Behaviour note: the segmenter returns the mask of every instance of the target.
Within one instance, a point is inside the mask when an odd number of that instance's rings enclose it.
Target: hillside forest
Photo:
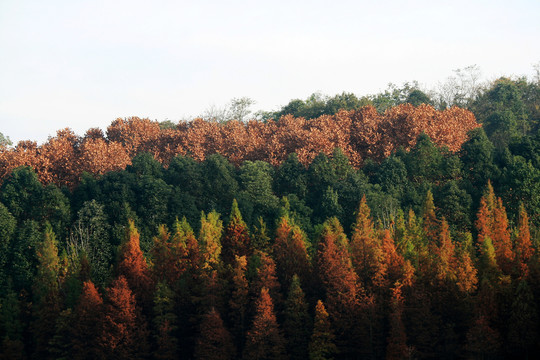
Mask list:
[[[201,119],[174,124],[133,117],[114,120],[105,132],[93,127],[82,137],[65,128],[42,144],[26,140],[14,145],[1,135],[0,155],[0,359],[539,359],[540,353],[540,80],[501,78],[467,92],[447,92],[436,97],[408,84],[364,99],[345,93],[328,98],[316,94],[305,100],[293,100],[280,110],[249,121]]]

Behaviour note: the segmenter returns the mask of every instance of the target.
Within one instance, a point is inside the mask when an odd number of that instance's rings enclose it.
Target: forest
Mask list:
[[[172,124],[133,117],[114,120],[105,132],[93,127],[82,137],[65,128],[42,144],[31,141],[0,145],[0,359],[532,359],[540,357],[540,80],[500,78],[470,93],[436,98],[408,85],[361,100],[350,94],[294,100],[278,111],[250,121],[199,119]]]

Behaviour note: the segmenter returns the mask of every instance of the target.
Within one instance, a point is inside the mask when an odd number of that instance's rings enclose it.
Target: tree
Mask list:
[[[235,358],[236,350],[234,347],[232,337],[225,327],[220,315],[213,307],[203,318],[200,327],[200,334],[197,340],[194,357],[199,360],[213,359],[220,360],[231,360]]]
[[[356,217],[356,221],[353,226],[350,245],[352,263],[361,283],[368,288],[372,287],[381,281],[385,274],[385,270],[383,267],[383,260],[384,256],[380,241],[374,234],[373,224],[370,215],[370,209],[367,203],[365,194],[359,205]]]
[[[305,295],[300,285],[300,281],[298,276],[294,276],[292,280],[285,306],[283,327],[285,336],[287,340],[287,349],[291,360],[298,359],[306,359],[308,356],[308,347],[311,324],[311,320],[308,313],[308,305],[305,298]]]
[[[328,314],[322,301],[318,300],[315,311],[315,318],[313,332],[310,339],[309,348],[309,360],[331,360],[335,354],[337,354],[338,350],[334,342],[335,340],[335,336],[332,329]]]
[[[201,218],[201,224],[198,238],[201,250],[201,254],[203,259],[203,268],[208,268],[217,269],[221,263],[221,259],[220,257],[222,249],[221,240],[223,225],[218,213],[213,211],[205,215],[203,211]]]
[[[247,226],[243,220],[236,199],[233,200],[229,223],[225,228],[223,236],[221,241],[222,245],[222,259],[227,264],[233,264],[236,256],[248,256],[250,249],[250,238]]]
[[[525,278],[528,274],[528,263],[532,256],[534,252],[532,245],[529,227],[529,222],[528,215],[523,204],[520,204],[520,208],[518,222],[518,234],[515,240],[514,246],[514,250],[516,262],[516,270],[518,273],[518,277]]]
[[[403,315],[403,309],[404,303],[401,292],[401,286],[399,285],[392,289],[392,297],[390,305],[391,311],[389,321],[390,328],[388,337],[386,353],[386,360],[397,359],[405,359],[409,353],[409,349],[407,346],[405,328],[402,317]]]
[[[229,316],[231,321],[234,338],[238,348],[242,348],[244,337],[247,327],[248,303],[249,286],[245,275],[247,266],[247,261],[245,256],[236,256],[234,267],[232,270],[232,277],[231,281],[232,289],[232,293],[229,300],[230,312]]]
[[[5,283],[10,272],[9,273],[8,263],[12,239],[15,230],[16,224],[16,220],[10,213],[6,207],[0,202],[0,294],[3,294],[5,290],[6,283]]]
[[[274,311],[274,306],[267,288],[262,288],[256,307],[256,312],[251,329],[248,332],[246,338],[246,344],[243,355],[243,359],[252,359],[256,360],[269,359],[286,359],[285,340],[278,325]]]
[[[104,355],[100,346],[99,338],[101,335],[101,330],[102,320],[101,315],[103,311],[103,300],[101,296],[94,285],[90,280],[83,283],[83,289],[80,297],[74,311],[73,331],[71,335],[71,340],[73,352],[73,357],[77,360],[102,358]]]
[[[110,237],[110,228],[105,214],[103,205],[94,200],[84,202],[82,207],[77,214],[77,219],[71,230],[70,237],[68,244],[68,251],[72,252],[74,257],[78,257],[82,252],[86,255],[91,265],[91,276],[98,285],[103,286],[110,276],[111,271],[112,251]]]
[[[360,313],[360,301],[365,300],[362,287],[358,285],[358,278],[353,268],[347,246],[347,240],[337,218],[331,218],[324,223],[318,247],[317,261],[318,271],[322,287],[326,294],[326,303],[335,328],[337,337],[344,352],[350,355],[357,352],[361,347],[363,351],[371,351],[369,343],[357,342],[361,338],[369,340],[366,334],[358,334],[359,331],[364,331],[362,321],[358,317]]]
[[[147,313],[151,307],[153,287],[153,282],[150,276],[148,265],[140,248],[139,233],[134,223],[131,219],[128,224],[123,242],[120,246],[118,253],[118,262],[116,271],[119,276],[123,276],[128,283],[130,289],[136,297],[138,302]]]
[[[104,352],[106,358],[125,359],[144,359],[149,349],[148,344],[148,334],[146,322],[143,318],[134,295],[129,288],[128,282],[125,277],[121,276],[112,282],[106,293],[107,295],[102,316],[102,333],[99,340]]]
[[[289,217],[285,215],[278,221],[278,225],[276,231],[276,236],[273,248],[273,253],[277,268],[277,272],[281,285],[285,288],[289,287],[294,275],[298,275],[301,280],[307,282],[311,271],[310,262],[307,249],[308,244],[305,233],[299,227],[293,223]]]
[[[178,328],[178,321],[175,312],[175,294],[166,283],[161,282],[157,284],[154,299],[153,309],[154,319],[153,318],[155,332],[154,335],[157,345],[157,350],[154,355],[156,359],[165,360],[172,360],[177,358],[178,350],[178,341],[175,336],[176,331]]]
[[[38,267],[36,277],[33,284],[34,301],[35,305],[33,309],[34,313],[33,333],[36,343],[35,356],[39,358],[46,358],[52,355],[49,343],[55,334],[56,322],[61,310],[61,305],[59,295],[59,280],[60,262],[56,240],[50,224],[46,224],[42,242],[36,250],[38,261]]]
[[[0,132],[0,147],[5,147],[10,146],[12,145],[12,141],[10,140],[9,136],[5,136],[4,134]]]

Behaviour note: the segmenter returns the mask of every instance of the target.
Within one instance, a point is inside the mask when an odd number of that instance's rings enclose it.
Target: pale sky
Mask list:
[[[44,141],[66,126],[82,136],[91,127],[106,128],[115,118],[133,116],[175,121],[202,113],[211,106],[224,106],[230,99],[247,96],[256,101],[253,110],[276,110],[295,98],[304,99],[314,92],[332,95],[346,91],[360,96],[383,91],[389,82],[396,84],[416,80],[428,89],[452,75],[452,70],[477,64],[487,80],[503,75],[532,75],[534,65],[540,62],[540,0],[488,1],[464,0],[303,1],[208,1],[154,1],[0,0],[0,131],[14,142],[25,139]]]

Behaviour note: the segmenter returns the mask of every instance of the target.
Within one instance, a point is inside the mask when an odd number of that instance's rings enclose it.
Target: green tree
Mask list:
[[[16,225],[16,220],[2,203],[0,203],[0,296],[5,294],[7,278],[10,274],[10,267],[8,267],[9,256],[11,252],[11,245]]]
[[[285,336],[287,340],[287,349],[291,359],[306,359],[308,356],[308,347],[311,324],[311,320],[308,311],[308,305],[305,298],[305,295],[300,285],[300,279],[295,275],[292,280],[285,306],[283,327]]]

